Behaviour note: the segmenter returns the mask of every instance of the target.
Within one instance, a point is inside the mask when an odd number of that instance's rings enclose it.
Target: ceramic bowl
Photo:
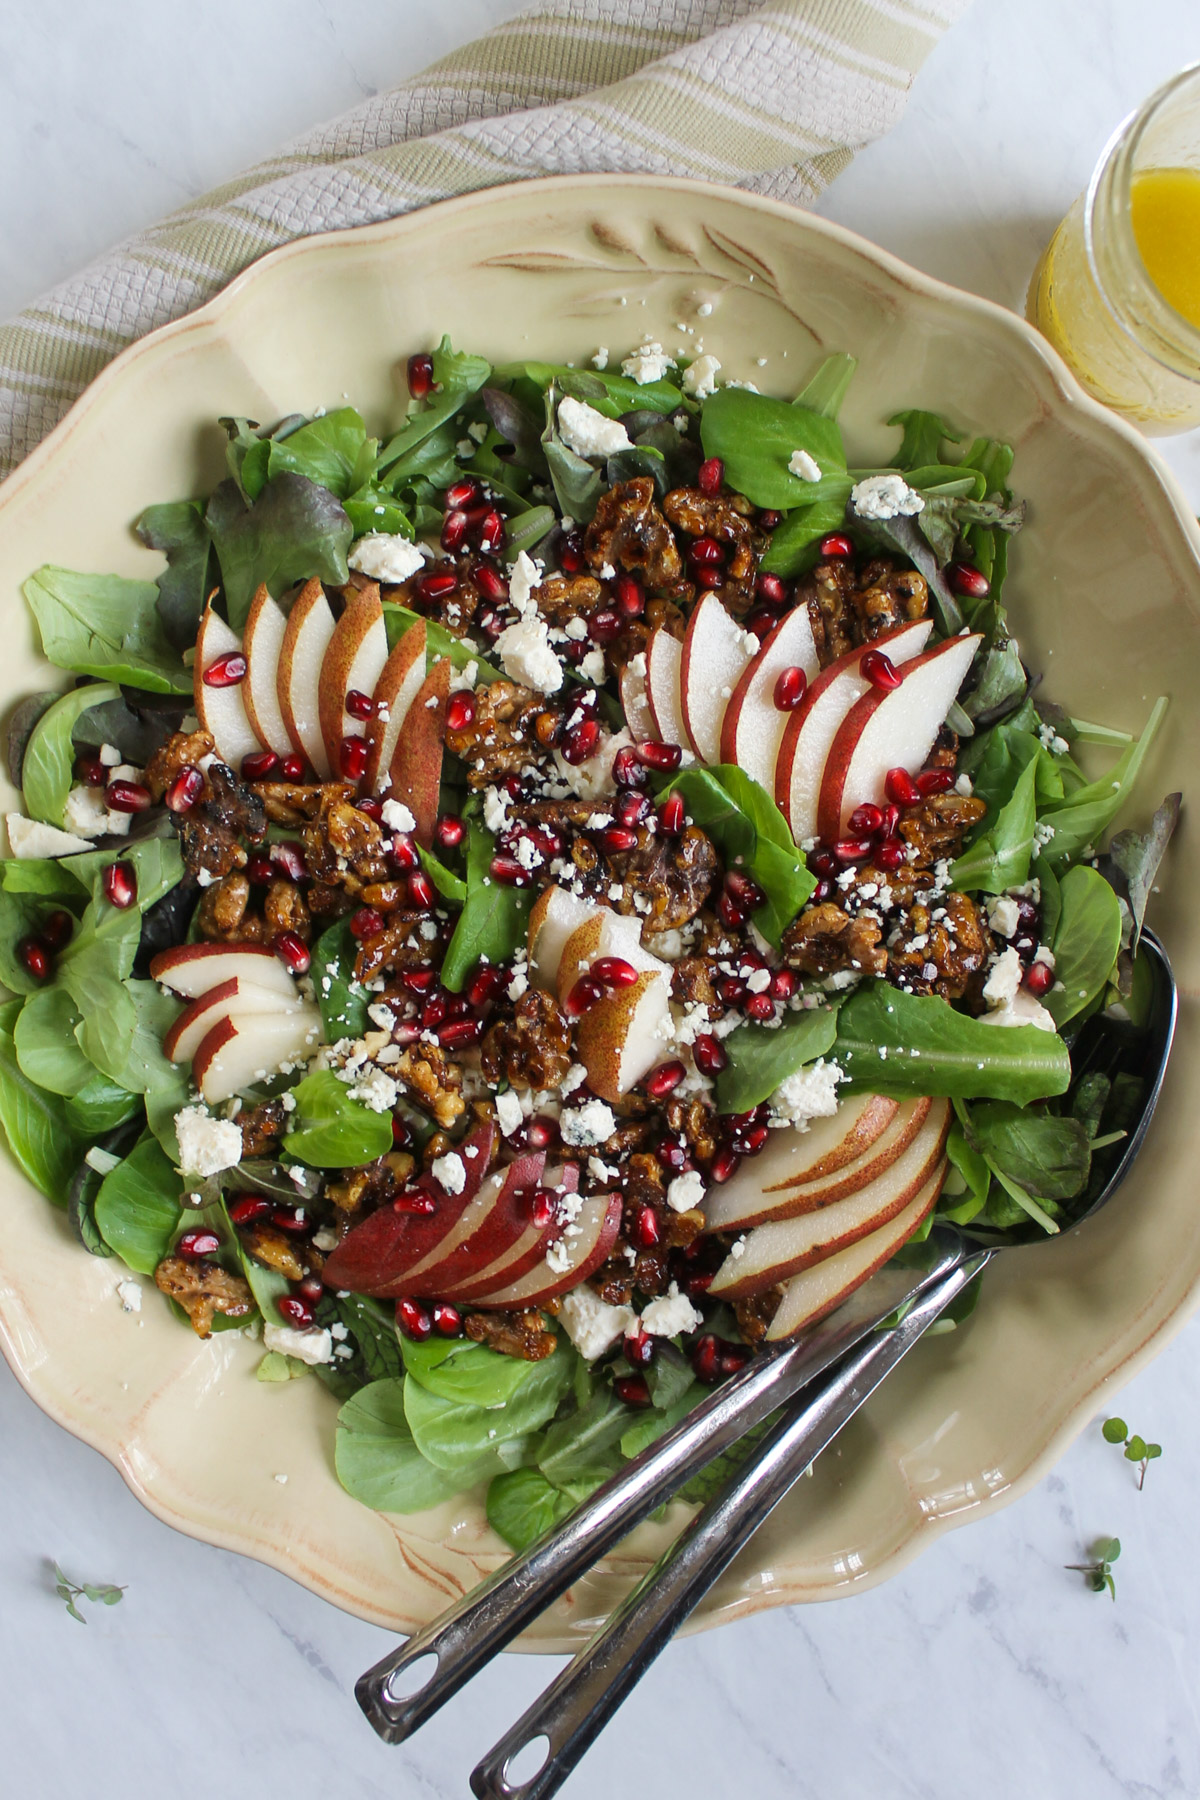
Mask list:
[[[885,460],[896,439],[884,421],[914,403],[1016,446],[1015,483],[1031,504],[1006,596],[1027,660],[1072,712],[1136,730],[1159,692],[1174,701],[1132,808],[1138,818],[1200,770],[1200,534],[1170,476],[1137,435],[1087,399],[1048,347],[1016,316],[930,280],[839,228],[766,199],[685,182],[604,176],[529,182],[460,199],[382,225],[300,241],[260,261],[204,309],[133,346],[100,376],[55,432],[0,489],[0,595],[7,624],[2,694],[9,703],[48,681],[18,586],[41,561],[146,577],[160,566],[129,529],[144,504],[207,491],[221,475],[220,413],[272,419],[352,400],[381,433],[403,416],[403,360],[442,335],[497,361],[526,355],[584,364],[602,344],[617,358],[648,338],[716,353],[729,375],[790,396],[825,352],[849,349],[860,363],[842,418],[853,464]],[[941,1531],[979,1517],[1035,1483],[1109,1394],[1167,1340],[1193,1306],[1200,1270],[1190,1093],[1197,1091],[1198,848],[1186,827],[1178,836],[1151,916],[1174,957],[1184,995],[1173,1068],[1147,1147],[1118,1199],[1083,1230],[1008,1257],[988,1276],[978,1311],[964,1328],[921,1345],[714,1590],[696,1622],[706,1626],[772,1605],[834,1597],[886,1578]],[[503,1558],[475,1494],[418,1517],[381,1517],[348,1498],[332,1472],[334,1403],[312,1379],[273,1388],[253,1379],[259,1350],[236,1333],[196,1341],[149,1292],[140,1316],[121,1311],[113,1263],[87,1257],[56,1213],[5,1162],[0,1266],[0,1340],[17,1375],[44,1410],[112,1460],[147,1507],[181,1530],[272,1563],[347,1610],[404,1632],[429,1619]],[[663,1524],[642,1529],[527,1635],[526,1648],[566,1650],[602,1616],[684,1517],[678,1508]]]

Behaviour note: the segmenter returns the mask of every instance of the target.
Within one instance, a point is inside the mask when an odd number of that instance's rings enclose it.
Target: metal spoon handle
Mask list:
[[[685,1619],[801,1475],[982,1266],[990,1254],[984,1251],[944,1276],[919,1297],[899,1325],[856,1348],[814,1397],[791,1408],[751,1459],[691,1523],[595,1637],[474,1770],[470,1784],[478,1800],[550,1800]],[[524,1780],[510,1780],[505,1771],[523,1749],[545,1739],[547,1747],[537,1773]]]
[[[804,1339],[774,1349],[751,1362],[584,1501],[561,1527],[551,1530],[361,1677],[354,1692],[377,1734],[392,1744],[402,1742],[636,1525],[685,1484],[690,1477],[832,1365],[893,1312],[963,1259],[962,1241],[946,1233],[936,1240],[931,1266],[923,1271],[884,1269]],[[397,1697],[392,1690],[397,1678],[430,1656],[437,1659],[413,1693]]]

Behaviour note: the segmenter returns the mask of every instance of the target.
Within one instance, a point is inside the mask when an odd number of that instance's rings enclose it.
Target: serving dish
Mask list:
[[[216,410],[266,419],[351,398],[378,431],[403,414],[402,359],[446,332],[497,361],[529,354],[582,362],[601,344],[623,353],[647,336],[711,349],[733,376],[786,395],[823,351],[852,350],[860,366],[842,421],[849,446],[867,461],[889,415],[915,398],[962,429],[1002,435],[1014,445],[1031,508],[1007,597],[1029,663],[1048,670],[1056,697],[1076,713],[1137,730],[1156,693],[1175,699],[1133,810],[1137,818],[1195,765],[1200,729],[1188,701],[1200,672],[1200,534],[1168,476],[1137,437],[1088,401],[1035,333],[999,309],[931,282],[841,230],[769,201],[686,182],[596,176],[536,182],[447,203],[399,221],[299,242],[257,264],[206,308],[133,347],[102,375],[58,429],[0,490],[0,590],[11,613],[7,699],[41,685],[44,671],[18,585],[42,561],[144,576],[158,566],[126,524],[157,494],[207,491],[221,475],[222,437],[207,422]],[[1183,998],[1176,1062],[1153,1135],[1125,1192],[1082,1239],[1074,1233],[1006,1261],[967,1327],[924,1347],[726,1577],[697,1623],[709,1624],[772,1604],[829,1597],[886,1577],[937,1532],[1035,1482],[1092,1413],[1100,1387],[1129,1377],[1186,1315],[1200,1276],[1200,1242],[1187,1171],[1186,1098],[1197,1052],[1194,1000],[1200,945],[1186,905],[1196,853],[1186,829],[1174,845],[1171,881],[1153,917],[1176,962]],[[108,1456],[157,1515],[203,1539],[261,1557],[357,1614],[404,1631],[434,1615],[505,1554],[475,1505],[456,1501],[424,1516],[392,1521],[361,1508],[336,1485],[331,1456],[332,1400],[312,1382],[270,1389],[252,1379],[257,1350],[233,1334],[196,1344],[159,1308],[123,1313],[111,1267],[81,1256],[61,1220],[6,1167],[9,1227],[0,1246],[0,1340],[18,1376],[46,1411]],[[678,1528],[680,1512],[638,1534],[528,1635],[528,1648],[572,1648]]]

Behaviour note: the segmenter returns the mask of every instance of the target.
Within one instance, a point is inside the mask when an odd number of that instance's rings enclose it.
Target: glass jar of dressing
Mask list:
[[[1027,317],[1059,352],[1088,392],[1153,435],[1182,431],[1200,424],[1200,63],[1182,70],[1118,128],[1103,154],[1088,187],[1061,224],[1034,273],[1026,303]]]

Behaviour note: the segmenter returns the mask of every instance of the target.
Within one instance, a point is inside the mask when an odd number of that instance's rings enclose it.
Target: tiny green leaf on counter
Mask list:
[[[377,1113],[351,1097],[351,1089],[330,1070],[319,1070],[306,1076],[292,1091],[296,1106],[289,1116],[290,1128],[282,1143],[285,1151],[297,1160],[319,1168],[357,1168],[374,1161],[392,1148],[391,1113]]]
[[[1086,1564],[1064,1565],[1070,1570],[1084,1573],[1091,1590],[1098,1593],[1108,1591],[1115,1602],[1115,1581],[1112,1571],[1112,1565],[1119,1558],[1121,1551],[1120,1541],[1115,1537],[1101,1537],[1088,1548],[1092,1560]]]
[[[911,995],[875,979],[857,990],[841,1007],[833,1053],[855,1091],[885,1093],[905,1097],[916,1094],[1007,1100],[1018,1106],[1067,1091],[1071,1076],[1069,1053],[1059,1036],[1032,1026],[998,1028],[954,1010],[938,997]]]
[[[70,789],[75,783],[76,751],[71,732],[79,717],[100,703],[119,698],[119,686],[107,683],[79,686],[55,701],[37,722],[28,740],[22,766],[22,786],[25,809],[29,816],[61,828],[65,826],[65,806]]]
[[[762,787],[736,765],[726,764],[690,769],[674,777],[663,793],[680,792],[690,818],[714,840],[728,864],[736,864],[759,885],[767,898],[754,914],[754,925],[777,948],[785,930],[814,891],[817,882],[808,870],[779,808]]]
[[[82,1598],[107,1606],[113,1606],[122,1600],[125,1588],[112,1584],[75,1583],[66,1576],[56,1561],[52,1566],[55,1582],[55,1592],[65,1603],[68,1614],[78,1622],[86,1624],[86,1617],[78,1610],[77,1601]]]
[[[159,590],[156,583],[131,580],[119,576],[84,574],[45,565],[25,582],[22,589],[37,622],[44,652],[50,662],[64,669],[157,692],[191,694],[194,679],[166,635],[157,608]]]
[[[730,1034],[724,1044],[728,1060],[717,1079],[715,1096],[719,1113],[744,1113],[769,1098],[784,1080],[831,1051],[837,1036],[838,1001],[809,1010],[785,1013],[781,1025],[771,1028],[747,1023]]]
[[[467,894],[447,950],[441,973],[442,985],[452,992],[458,992],[481,957],[496,965],[507,961],[525,938],[533,897],[529,892],[496,882],[489,875],[497,841],[476,818],[468,819]]]

